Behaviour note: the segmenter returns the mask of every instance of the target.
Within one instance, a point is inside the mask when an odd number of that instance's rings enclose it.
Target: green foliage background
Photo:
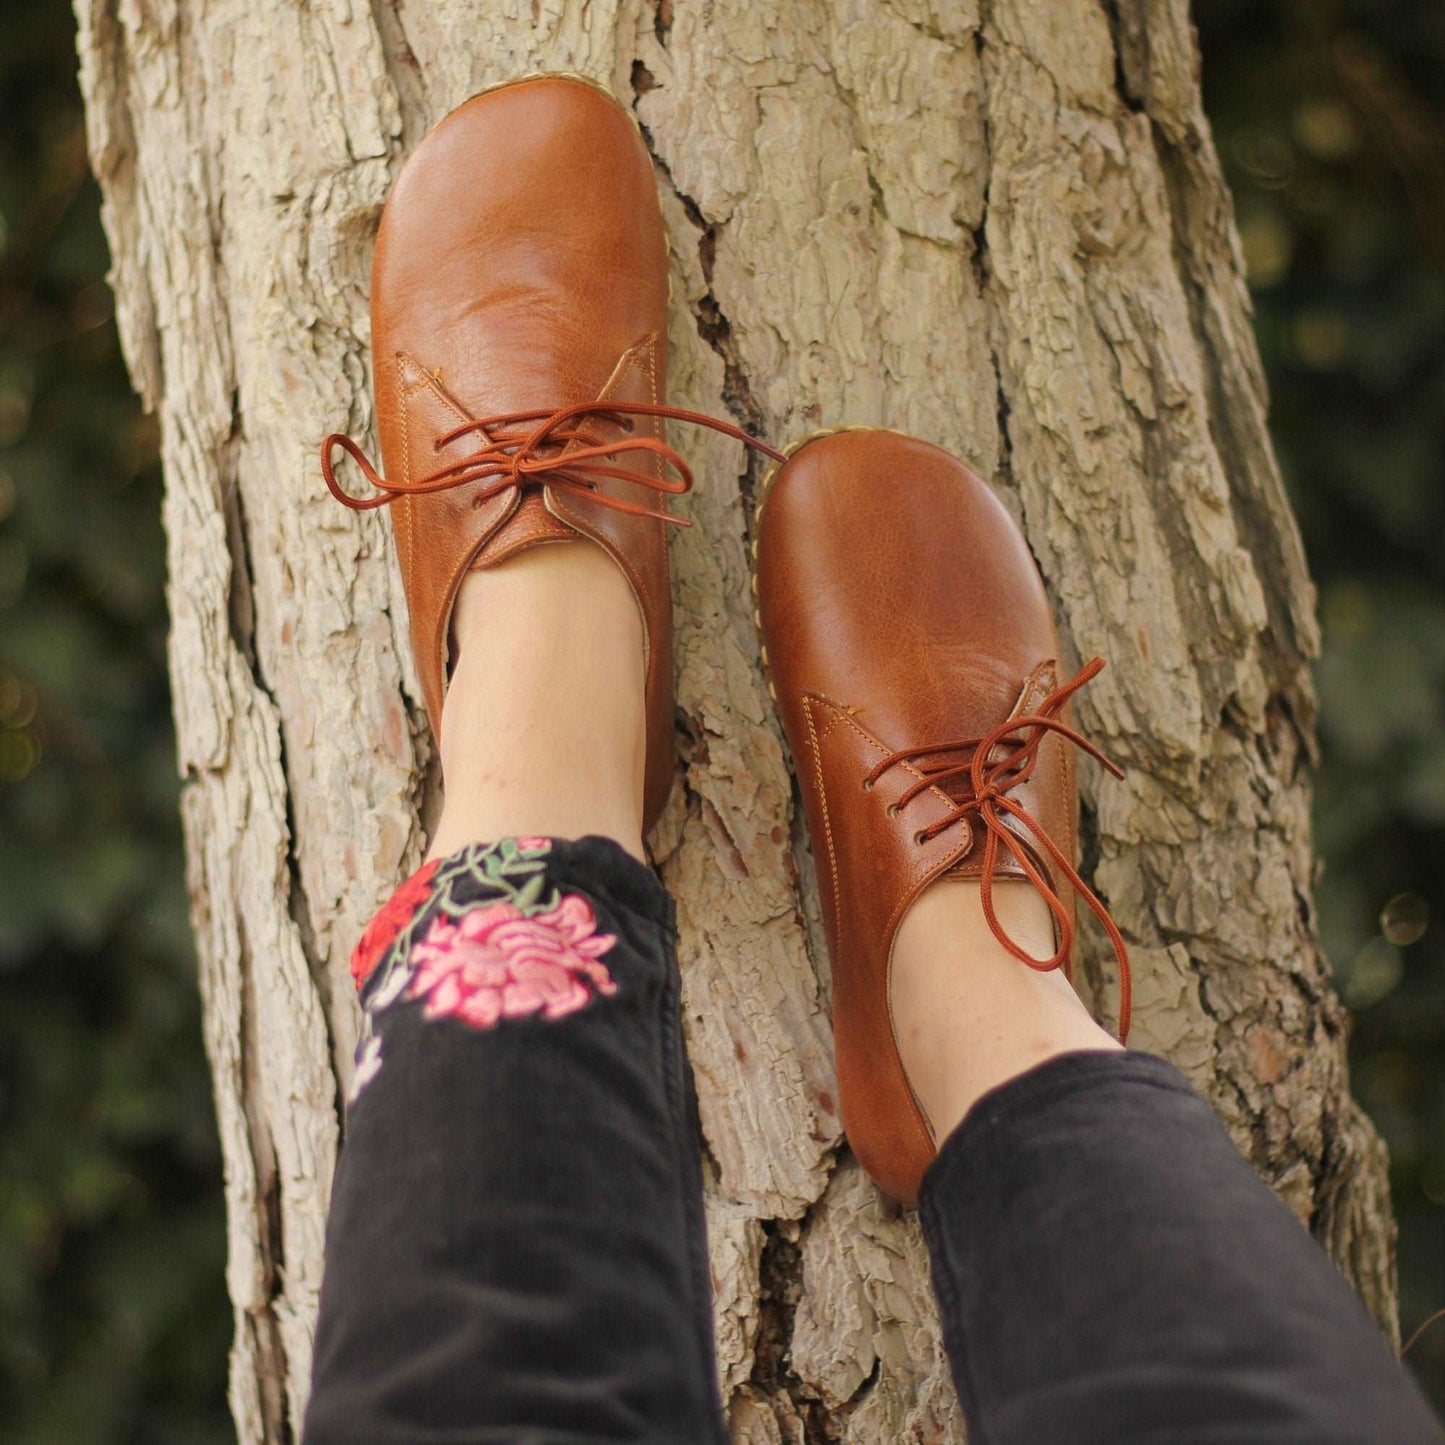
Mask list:
[[[186,918],[164,656],[165,604],[156,429],[131,398],[113,327],[97,191],[87,172],[66,0],[0,0],[0,1438],[26,1445],[220,1441],[231,1437],[223,1399],[229,1314],[224,1292],[220,1172]],[[1357,1013],[1354,1082],[1392,1148],[1406,1332],[1445,1301],[1445,354],[1445,124],[1434,89],[1445,70],[1445,6],[1408,0],[1200,0],[1206,101],[1235,194],[1274,402],[1274,430],[1320,587],[1327,648],[1319,669],[1324,757],[1317,812],[1322,929],[1345,996]],[[1445,1406],[1445,1325],[1423,1337],[1410,1362]]]
[[[1318,670],[1323,762],[1316,793],[1316,841],[1325,865],[1316,892],[1323,936],[1343,996],[1354,1010],[1353,1087],[1388,1142],[1400,1236],[1401,1314],[1405,1336],[1445,1302],[1445,598],[1445,120],[1439,90],[1445,71],[1445,5],[1402,0],[1207,0],[1196,8],[1203,40],[1205,101],[1235,197],[1272,397],[1272,428],[1320,592],[1325,648]],[[1445,1325],[1422,1335],[1408,1357],[1439,1408],[1445,1408]]]
[[[164,652],[166,622],[156,426],[140,415],[118,354],[95,186],[89,175],[74,75],[74,24],[65,3],[4,0],[0,12],[0,819],[0,1439],[32,1445],[233,1440],[223,1400],[230,1316],[224,1289],[220,1164],[200,1033],[193,950],[188,936]]]

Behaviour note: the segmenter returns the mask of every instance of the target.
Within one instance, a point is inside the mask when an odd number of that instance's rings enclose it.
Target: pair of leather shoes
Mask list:
[[[472,98],[441,123],[411,156],[386,205],[375,252],[372,291],[374,385],[384,478],[347,437],[328,437],[321,458],[328,487],[353,508],[391,505],[418,669],[433,730],[439,729],[449,667],[451,611],[464,576],[535,546],[585,537],[606,549],[628,577],[645,623],[648,736],[644,820],[650,829],[667,801],[675,768],[670,580],[666,499],[691,487],[688,465],[664,440],[667,419],[713,428],[763,450],[779,464],[765,486],[754,532],[755,586],[764,662],[797,767],[816,855],[833,972],[834,1021],[842,1114],[854,1152],[883,1190],[911,1204],[936,1142],[899,1057],[888,998],[891,949],[904,913],[927,886],[945,875],[980,879],[985,910],[998,936],[1030,967],[1069,967],[1076,894],[1099,913],[1125,962],[1119,933],[1074,869],[1077,806],[1070,745],[1094,751],[1067,723],[1067,700],[1103,663],[1064,681],[1046,595],[1023,538],[987,485],[942,450],[892,432],[850,429],[809,440],[786,457],[729,424],[666,405],[667,248],[651,160],[633,117],[604,90],[580,77],[552,75],[514,81]],[[1052,958],[1029,958],[994,919],[990,895],[996,880],[1026,880],[1042,892],[1055,916],[1057,948]],[[349,452],[376,491],[363,501],[344,492],[332,466],[337,450]],[[1121,1031],[1129,1013],[1124,964]]]

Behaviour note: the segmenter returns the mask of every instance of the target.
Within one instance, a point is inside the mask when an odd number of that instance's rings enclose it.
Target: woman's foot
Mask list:
[[[983,1092],[1058,1053],[1119,1046],[1091,1020],[1064,976],[1073,940],[1075,895],[1091,904],[1116,942],[1121,962],[1120,1028],[1127,1031],[1128,975],[1122,938],[1075,871],[1077,807],[1071,746],[1094,751],[1067,723],[1067,700],[1103,666],[1095,662],[1064,684],[1047,596],[1023,536],[991,490],[961,463],[933,446],[892,433],[852,430],[810,441],[772,479],[756,524],[759,619],[780,713],[796,762],[819,872],[832,969],[835,1047],[841,1106],[850,1144],[883,1190],[910,1204],[938,1146]]]
[[[322,446],[322,471],[335,497],[358,510],[390,503],[419,681],[443,757],[446,806],[431,855],[510,833],[605,834],[641,857],[641,839],[667,803],[675,772],[672,621],[666,500],[689,489],[692,473],[664,438],[667,418],[706,426],[780,457],[733,425],[666,405],[667,249],[653,163],[633,116],[600,87],[578,76],[527,77],[476,95],[444,119],[411,155],[384,208],[374,260],[371,298],[373,371],[384,477],[349,438],[333,434]],[[350,456],[375,491],[354,497],[339,483],[334,463],[337,450]]]
[[[572,76],[531,77],[473,96],[438,125],[409,158],[383,209],[372,274],[372,348],[382,475],[342,436],[326,439],[322,469],[334,494],[355,507],[395,504],[391,509],[419,681],[444,760],[445,815],[432,852],[517,831],[606,832],[640,855],[640,833],[664,807],[675,771],[671,594],[664,495],[687,489],[664,438],[668,252],[652,161],[632,116],[600,88]],[[339,447],[380,493],[354,498],[341,488],[332,463]],[[643,749],[642,822],[637,816],[637,748]]]
[[[595,545],[579,541],[537,546],[491,568],[466,574],[452,615],[456,657],[442,714],[441,748],[446,801],[428,857],[446,856],[469,843],[509,836],[610,837],[641,860],[646,747],[645,672],[642,618],[627,580],[614,561]]]

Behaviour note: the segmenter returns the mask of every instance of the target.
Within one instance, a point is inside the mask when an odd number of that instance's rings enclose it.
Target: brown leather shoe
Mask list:
[[[433,731],[439,733],[450,660],[450,619],[462,578],[533,546],[585,537],[604,547],[628,577],[645,621],[648,731],[643,828],[651,829],[667,799],[674,773],[672,616],[667,533],[666,497],[687,491],[692,475],[664,439],[665,417],[692,421],[751,442],[735,427],[665,405],[668,278],[665,235],[650,156],[632,116],[604,90],[579,76],[551,75],[513,81],[470,99],[437,126],[410,157],[385,206],[375,252],[371,294],[373,374],[384,481],[349,438],[333,434],[322,446],[322,471],[334,496],[358,510],[390,503],[419,674]],[[351,498],[337,482],[331,456],[337,447],[350,454],[381,495]]]
[[[796,765],[815,851],[832,967],[835,1045],[841,1105],[850,1144],[881,1189],[911,1206],[937,1147],[932,1128],[908,1080],[892,1029],[890,959],[901,919],[925,888],[945,874],[980,880],[985,912],[996,935],[1023,961],[1038,969],[1070,966],[1076,892],[1099,914],[1116,945],[1121,963],[1121,1031],[1128,1030],[1128,960],[1118,930],[1074,869],[1077,807],[1070,743],[1100,756],[1066,721],[1068,697],[1104,665],[1098,659],[1062,686],[1056,669],[1059,650],[1043,585],[1020,532],[991,490],[963,464],[932,445],[889,432],[850,429],[805,442],[765,484],[755,530],[755,585],[764,659]],[[1005,934],[992,909],[992,884],[1003,879],[1029,879],[1046,898],[1055,917],[1057,949],[1053,958],[1033,959]]]

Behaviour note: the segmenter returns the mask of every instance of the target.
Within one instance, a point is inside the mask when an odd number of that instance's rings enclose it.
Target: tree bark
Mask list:
[[[1347,1093],[1344,1020],[1314,933],[1308,807],[1313,745],[1314,594],[1265,428],[1265,394],[1230,205],[1200,103],[1197,49],[1184,0],[76,0],[92,154],[103,189],[122,335],[137,388],[163,420],[174,687],[194,915],[225,1162],[236,1330],[230,1400],[244,1445],[294,1439],[306,1399],[326,1208],[357,1021],[346,956],[372,911],[420,857],[436,783],[386,520],[337,509],[320,483],[315,448],[329,429],[370,429],[367,289],[376,217],[403,157],[430,125],[482,85],[535,69],[575,69],[605,81],[636,110],[654,154],[672,246],[671,397],[785,440],[824,424],[888,424],[942,443],[995,479],[1047,577],[1069,661],[1104,653],[1113,663],[1077,709],[1086,731],[1129,767],[1125,784],[1083,779],[1085,867],[1135,946],[1137,1045],[1169,1054],[1210,1098],[1253,1163],[1324,1242],[1387,1330],[1394,1331],[1393,1237],[1383,1147]],[[702,483],[685,504],[697,527],[675,537],[679,743],[685,775],[652,845],[680,908],[687,1029],[700,1092],[721,1369],[739,1442],[961,1440],[915,1221],[883,1204],[842,1147],[831,1075],[826,972],[812,871],[777,725],[760,678],[747,583],[754,470],[734,443],[690,438]],[[1084,978],[1104,1006],[1114,997],[1099,938],[1086,937]]]

